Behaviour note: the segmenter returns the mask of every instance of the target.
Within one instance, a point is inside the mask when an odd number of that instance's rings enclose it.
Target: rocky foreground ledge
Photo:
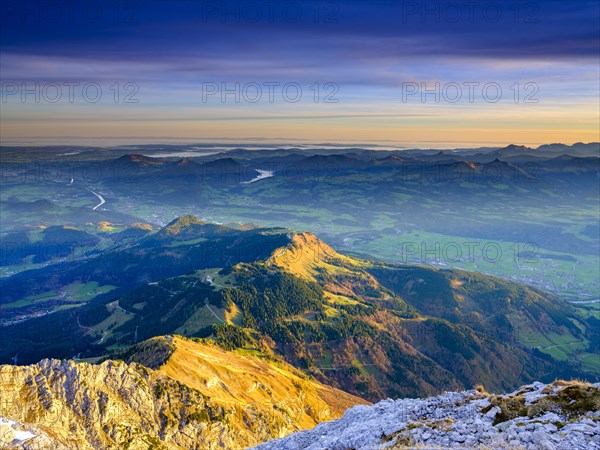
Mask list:
[[[452,392],[426,399],[384,400],[372,406],[357,406],[347,410],[342,418],[321,424],[311,430],[295,433],[286,437],[259,445],[255,450],[361,450],[419,448],[429,449],[450,448],[473,449],[544,449],[585,450],[600,449],[600,383],[592,384],[574,381],[568,382],[558,381],[548,385],[539,382],[522,387],[513,393],[502,395],[487,394],[483,389],[460,392]]]

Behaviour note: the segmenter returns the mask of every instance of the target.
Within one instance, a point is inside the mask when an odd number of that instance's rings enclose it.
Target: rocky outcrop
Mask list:
[[[0,417],[0,443],[3,449],[39,450],[47,449],[60,450],[70,450],[60,442],[47,435],[45,432],[34,425],[22,423]]]
[[[301,432],[257,446],[255,450],[320,450],[429,448],[542,449],[551,450],[600,449],[600,384],[593,385],[579,382],[556,382],[549,385],[534,383],[507,395],[491,395],[481,391],[449,392],[439,396],[426,399],[385,400],[372,406],[357,406],[348,410],[341,419],[321,424],[311,430]]]
[[[128,444],[130,449],[147,448],[152,445],[156,448],[218,448],[217,443],[221,440],[234,444],[238,438],[224,423],[225,411],[208,401],[201,393],[138,364],[129,365],[122,362],[108,361],[100,365],[46,359],[37,364],[29,366],[0,366],[0,384],[2,388],[2,401],[0,416],[34,425],[50,438],[71,449],[121,448]],[[24,441],[31,445],[37,437]]]

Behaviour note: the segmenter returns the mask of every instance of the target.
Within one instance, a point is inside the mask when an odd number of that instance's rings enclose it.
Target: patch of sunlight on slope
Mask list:
[[[355,300],[349,298],[345,296],[341,295],[334,294],[330,292],[324,292],[324,298],[330,303],[335,304],[350,305],[354,305],[359,304],[359,302]]]
[[[231,308],[229,311],[225,309],[225,314],[226,322],[233,325],[242,326],[243,313],[242,312],[240,308],[234,303],[233,303]]]
[[[320,422],[340,417],[348,407],[358,404],[367,404],[367,402],[337,389],[322,384],[314,380],[307,379],[300,371],[282,362],[277,362],[252,356],[246,356],[234,351],[226,351],[212,344],[194,341],[176,335],[173,339],[175,350],[165,363],[159,370],[172,378],[200,391],[213,401],[228,406],[250,405],[259,409],[283,409],[292,417],[299,430],[313,427]]]

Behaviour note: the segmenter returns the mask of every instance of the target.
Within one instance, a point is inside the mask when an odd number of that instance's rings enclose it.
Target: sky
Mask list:
[[[140,142],[214,141],[365,142],[416,147],[472,147],[489,145],[591,142],[600,140],[600,1],[277,1],[157,1],[3,0],[0,4],[0,143],[90,143],[109,145],[137,138]]]

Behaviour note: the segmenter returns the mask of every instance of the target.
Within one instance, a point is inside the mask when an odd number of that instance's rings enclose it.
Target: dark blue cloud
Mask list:
[[[435,56],[510,59],[527,58],[548,59],[597,58],[600,50],[600,2],[583,0],[573,1],[389,1],[205,1],[201,0],[179,1],[56,1],[6,0],[1,3],[0,49],[3,53],[63,56],[98,59],[149,60],[196,56],[207,57],[211,56],[249,59],[277,57],[283,53],[309,66],[315,58],[320,61],[346,59],[362,61],[378,58],[427,57]]]

